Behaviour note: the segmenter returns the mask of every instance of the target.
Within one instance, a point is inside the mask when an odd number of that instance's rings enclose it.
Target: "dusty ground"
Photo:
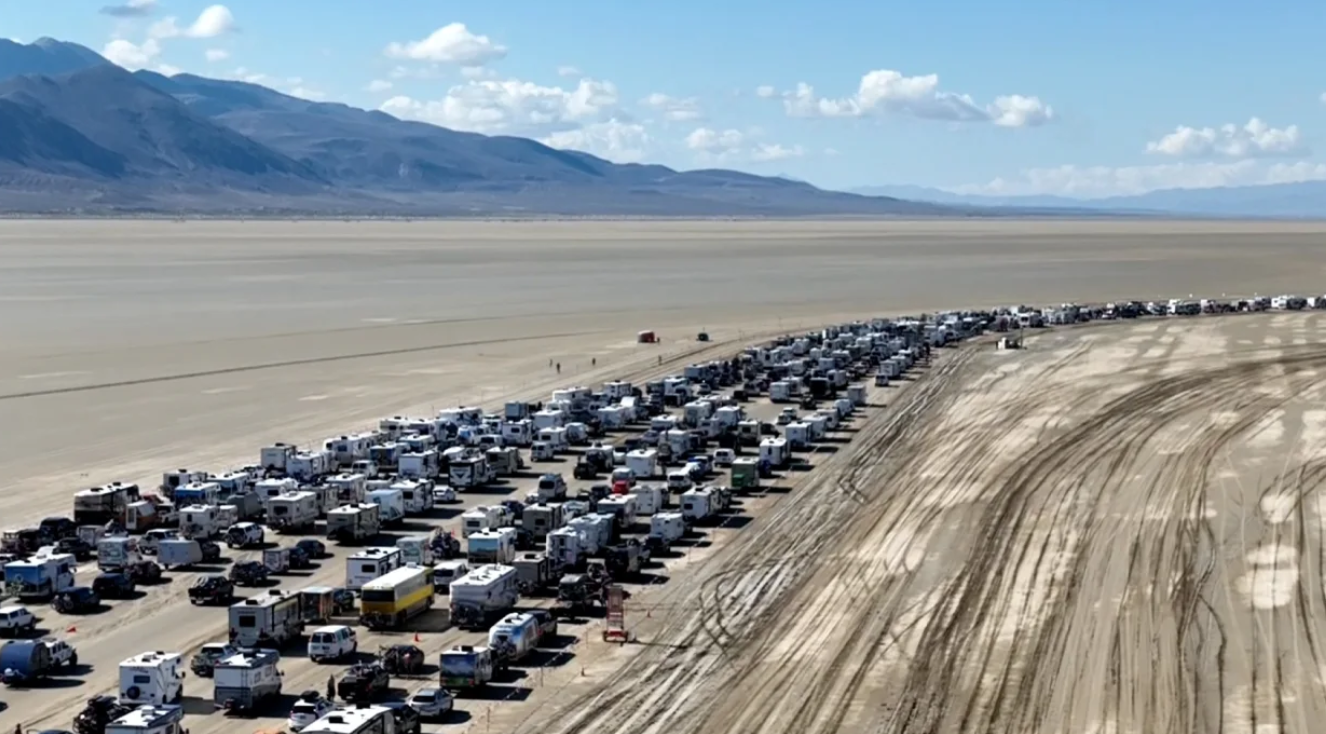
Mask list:
[[[570,685],[559,715],[541,713],[520,730],[623,732],[1172,732],[1312,732],[1326,709],[1322,640],[1326,601],[1323,585],[1323,462],[1326,318],[1316,315],[1281,315],[1070,330],[1041,337],[1024,352],[961,350],[899,396],[888,416],[863,427],[851,455],[833,457],[744,536],[667,590],[669,614],[638,621],[643,647],[621,653],[622,666],[597,681]]]
[[[570,629],[580,641],[499,693],[512,701],[467,703],[454,725],[488,730],[697,731],[990,731],[1049,732],[1255,731],[1269,722],[1302,732],[1326,706],[1318,666],[1323,597],[1314,453],[1326,426],[1316,407],[1318,315],[1136,324],[1056,333],[1018,354],[958,350],[865,419],[809,473],[785,478],[785,490],[749,500],[750,527],[719,529],[708,546],[669,563],[667,583],[641,593],[631,615],[642,644],[619,649],[594,642],[596,627]],[[169,467],[218,469],[255,460],[258,445],[275,440],[310,442],[389,414],[545,393],[568,382],[655,375],[765,333],[853,316],[966,304],[1313,290],[1317,225],[1022,223],[760,224],[133,224],[0,222],[0,518],[14,526],[68,510],[73,489],[118,478],[154,484]],[[183,574],[142,598],[80,621],[47,614],[47,627],[70,635],[93,669],[52,689],[4,692],[0,724],[67,725],[71,707],[113,683],[116,662],[143,649],[188,649],[224,635],[223,612],[203,617],[183,602]],[[288,659],[286,689],[321,688],[332,669]],[[339,558],[286,587],[339,580]],[[193,732],[242,730],[214,715],[190,720]],[[210,687],[189,679],[190,710],[202,714]],[[440,650],[460,639],[453,632],[424,632],[425,648]],[[635,346],[638,328],[659,329],[662,348]],[[703,350],[687,340],[704,327],[719,341]]]

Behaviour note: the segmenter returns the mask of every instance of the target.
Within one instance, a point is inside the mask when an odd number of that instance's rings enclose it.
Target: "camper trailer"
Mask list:
[[[358,591],[365,584],[403,566],[405,556],[399,547],[371,547],[360,550],[346,558],[346,576],[345,587],[353,591]]]
[[[362,542],[378,535],[381,529],[380,510],[378,505],[370,503],[346,505],[337,508],[327,513],[326,532],[327,538],[343,543],[355,543]]]
[[[138,706],[177,703],[182,698],[185,673],[183,657],[178,653],[146,652],[127,659],[119,664],[119,703]]]
[[[463,577],[451,583],[450,588],[451,619],[458,628],[475,630],[483,628],[492,619],[511,610],[519,599],[518,573],[513,567],[498,565],[483,565],[473,569]]]
[[[229,638],[231,643],[241,648],[277,648],[302,634],[304,625],[301,609],[300,593],[269,590],[263,594],[237,602],[229,608]]]
[[[279,533],[306,533],[312,531],[319,515],[317,497],[311,492],[297,491],[288,494],[284,494],[270,499],[268,505],[268,525]]]

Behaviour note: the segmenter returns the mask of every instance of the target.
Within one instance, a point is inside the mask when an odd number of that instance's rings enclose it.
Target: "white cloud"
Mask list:
[[[729,154],[740,148],[746,139],[746,135],[737,129],[718,130],[702,127],[693,131],[684,139],[688,148],[694,151],[718,155]]]
[[[282,90],[285,94],[306,100],[313,101],[320,101],[325,100],[327,96],[324,92],[304,86],[297,85]]]
[[[641,101],[641,104],[662,114],[665,120],[676,122],[693,121],[701,119],[703,115],[697,98],[677,98],[661,93],[653,93]]]
[[[618,99],[617,88],[610,82],[583,78],[575,88],[550,87],[515,79],[500,80],[476,80],[451,87],[443,99],[432,101],[417,100],[407,96],[396,96],[386,101],[379,109],[397,117],[428,122],[454,129],[488,133],[512,133],[547,134],[585,124],[608,121],[614,117]]]
[[[772,85],[762,85],[756,88],[756,95],[761,98],[772,98],[777,96],[777,90]]]
[[[759,143],[753,147],[750,153],[751,160],[755,162],[769,162],[804,156],[805,150],[799,145],[788,147],[778,144]]]
[[[230,53],[224,49],[208,49],[205,53],[205,57],[208,61],[213,63],[226,60],[230,57]]]
[[[582,75],[581,70],[577,67],[569,65],[565,65],[558,67],[557,72],[559,76],[566,77],[577,77]]]
[[[605,122],[595,123],[576,129],[554,132],[539,141],[553,148],[576,150],[589,153],[614,162],[623,163],[639,162],[644,159],[652,141],[645,127],[636,123],[628,123],[612,119]]]
[[[825,156],[831,157],[835,157],[840,155],[840,151],[834,148],[830,147],[823,150]]]
[[[175,17],[168,17],[152,25],[148,32],[151,37],[159,39],[182,37],[199,39],[214,38],[236,30],[235,19],[228,7],[219,4],[209,6],[202,11],[194,22],[188,28],[181,28]]]
[[[161,52],[161,48],[158,42],[152,38],[139,45],[124,39],[116,39],[109,42],[103,47],[102,56],[117,65],[130,70],[137,70],[148,67]]]
[[[1146,152],[1176,157],[1212,157],[1221,156],[1235,158],[1275,157],[1301,157],[1310,155],[1310,151],[1304,142],[1298,127],[1294,124],[1284,128],[1273,128],[1254,116],[1246,125],[1225,124],[1219,128],[1196,128],[1180,125],[1171,133],[1146,145]]]
[[[384,80],[373,80],[366,86],[366,91],[377,93],[392,89],[393,85],[392,82]]]
[[[1012,196],[1048,194],[1082,198],[1098,198],[1123,195],[1136,195],[1159,189],[1224,187],[1326,180],[1326,164],[1305,161],[1268,163],[1246,159],[1232,162],[1201,161],[1142,166],[1109,167],[1105,166],[1087,167],[1070,165],[1030,169],[1013,178],[997,178],[985,184],[954,187],[956,193]]]
[[[119,18],[134,18],[149,15],[154,11],[158,0],[127,0],[129,1],[119,5],[102,6],[100,13]]]
[[[1055,117],[1052,108],[1036,97],[1019,95],[998,96],[990,105],[980,105],[969,95],[940,90],[938,74],[908,77],[895,70],[875,70],[864,75],[853,95],[837,99],[818,96],[812,86],[801,82],[794,90],[783,93],[783,104],[788,115],[796,117],[860,117],[875,114],[892,114],[909,116],[921,119],[963,122],[987,122],[1009,127],[1030,127],[1047,123]]]
[[[163,63],[158,65],[154,68],[157,72],[168,77],[173,76],[182,72],[181,68],[168,64]]]
[[[481,66],[467,66],[460,69],[462,77],[469,79],[493,79],[499,76],[494,70]]]
[[[451,23],[435,31],[423,40],[402,43],[394,42],[386,46],[385,53],[390,58],[419,61],[428,61],[469,66],[476,66],[505,57],[507,48],[494,42],[488,36],[472,34],[464,23]]]

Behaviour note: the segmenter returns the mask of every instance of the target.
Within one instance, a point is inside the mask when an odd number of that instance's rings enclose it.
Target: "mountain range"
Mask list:
[[[586,153],[555,149],[529,139],[460,132],[341,104],[307,101],[253,83],[122,69],[84,46],[45,38],[28,45],[0,40],[0,214],[146,214],[237,216],[594,216],[748,217],[755,216],[1149,216],[1168,214],[1283,216],[1326,216],[1326,183],[1222,189],[1160,191],[1136,197],[1084,200],[1055,197],[978,197],[916,187],[874,187],[843,192],[826,190],[785,175],[768,177],[721,169],[681,171],[659,165],[613,163]]]
[[[1022,196],[965,195],[934,188],[905,185],[860,187],[849,191],[866,196],[895,198],[957,207],[1034,209],[1050,212],[1058,210],[1087,211],[1115,215],[1134,215],[1177,214],[1208,217],[1326,218],[1326,181],[1301,182],[1250,186],[1155,190],[1144,194],[1086,199],[1046,195]]]
[[[0,178],[0,210],[15,213],[122,213],[319,215],[323,216],[418,215],[704,216],[951,215],[961,208],[823,190],[802,182],[725,170],[678,171],[659,165],[616,164],[585,153],[555,149],[528,139],[465,133],[338,104],[306,101],[253,84],[181,74],[169,77],[149,71],[128,72],[82,46],[43,38],[30,46],[0,40]]]

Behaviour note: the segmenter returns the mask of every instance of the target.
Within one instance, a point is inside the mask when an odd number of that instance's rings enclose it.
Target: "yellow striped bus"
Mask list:
[[[364,585],[361,590],[360,609],[361,622],[371,629],[399,628],[407,620],[430,609],[433,605],[435,592],[430,569],[412,565],[395,570]]]

